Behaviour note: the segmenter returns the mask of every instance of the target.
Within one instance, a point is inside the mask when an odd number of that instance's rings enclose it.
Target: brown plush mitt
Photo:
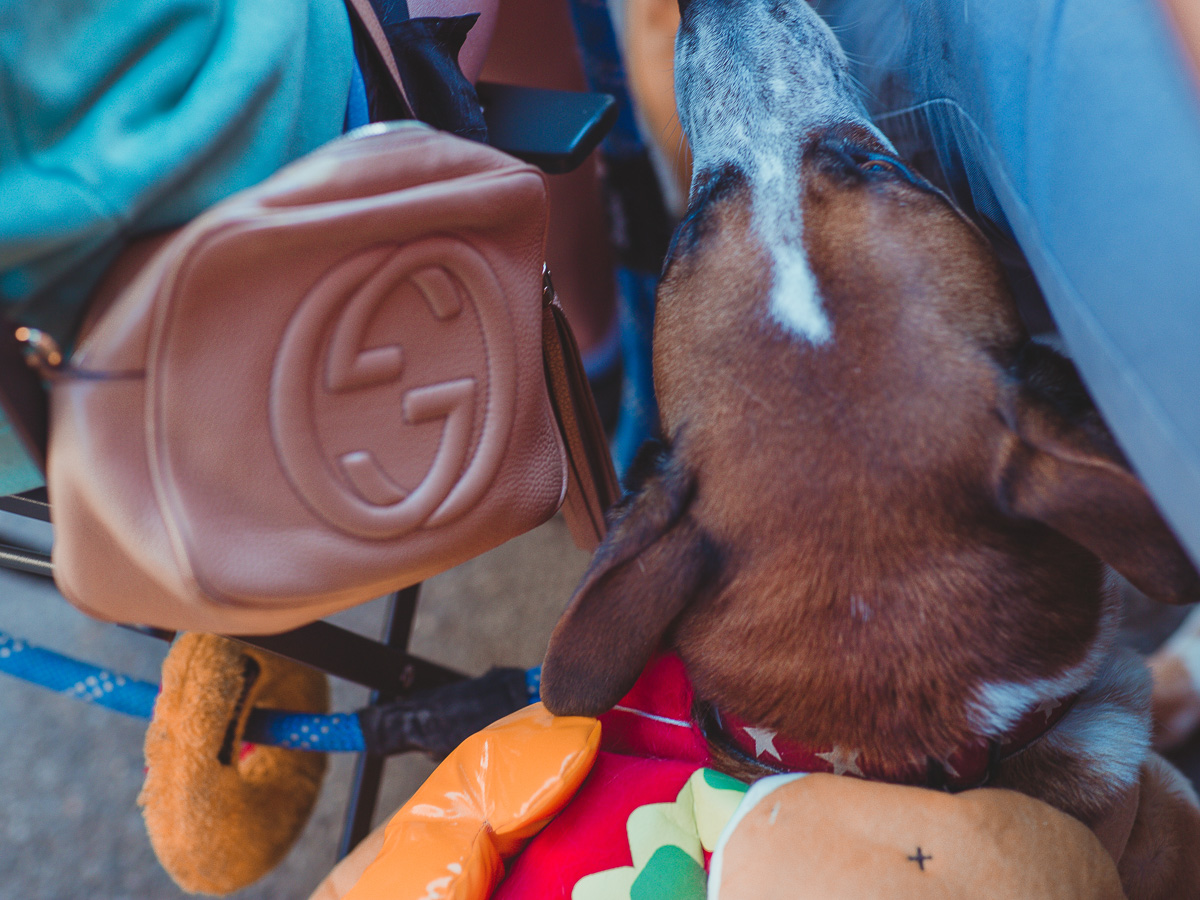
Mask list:
[[[325,676],[304,666],[215,635],[184,634],[175,641],[163,665],[161,691],[145,741],[147,776],[139,798],[152,846],[165,870],[187,892],[226,894],[254,882],[280,862],[298,836],[311,812],[325,768],[324,754],[247,744],[241,740],[249,710],[256,706],[318,713],[328,710],[329,694]]]
[[[890,900],[945,900],[970,897],[974,900],[1124,900],[1115,864],[1091,831],[1078,821],[1037,800],[1003,789],[978,789],[956,795],[815,773],[789,782],[785,777],[760,783],[743,804],[744,818],[727,829],[710,871],[709,897],[730,900],[788,897],[792,900],[883,898]]]

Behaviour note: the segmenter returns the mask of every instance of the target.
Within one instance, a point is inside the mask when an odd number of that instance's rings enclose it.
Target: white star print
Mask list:
[[[1050,718],[1053,712],[1062,705],[1062,701],[1055,699],[1049,699],[1044,701],[1037,707],[1035,711],[1044,713],[1046,720]]]
[[[857,763],[857,759],[860,754],[860,750],[851,750],[835,745],[831,752],[815,754],[817,757],[825,760],[833,767],[835,775],[842,775],[848,773],[861,777],[865,777]]]
[[[766,752],[782,763],[782,759],[774,744],[774,740],[778,732],[767,729],[743,726],[743,730],[755,741],[755,757],[760,757]]]

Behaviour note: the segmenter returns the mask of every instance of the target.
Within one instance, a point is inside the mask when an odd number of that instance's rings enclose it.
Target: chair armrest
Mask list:
[[[552,174],[563,174],[579,166],[596,147],[617,120],[616,100],[608,94],[577,92],[480,82],[476,90],[483,105],[490,145]]]

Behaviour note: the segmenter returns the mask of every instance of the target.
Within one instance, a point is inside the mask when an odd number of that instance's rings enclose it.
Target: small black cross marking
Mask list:
[[[906,858],[910,861],[917,862],[921,870],[924,871],[924,862],[932,859],[932,856],[923,855],[921,848],[918,846],[916,855]]]

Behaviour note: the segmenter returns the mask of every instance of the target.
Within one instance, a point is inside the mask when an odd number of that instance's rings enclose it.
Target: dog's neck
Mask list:
[[[746,781],[784,772],[827,773],[956,791],[989,783],[1000,764],[1045,736],[1066,720],[1083,691],[1041,701],[1000,733],[979,734],[935,758],[905,751],[876,753],[848,744],[819,745],[790,737],[776,730],[718,710],[697,696],[686,666],[677,654],[666,649],[653,657],[629,692],[603,717],[605,749],[616,752],[694,761]]]
[[[957,791],[983,786],[993,780],[1000,764],[1019,753],[1058,725],[1074,705],[1079,696],[1077,692],[1067,697],[1046,700],[1028,712],[1000,737],[981,737],[961,746],[943,759],[928,757],[899,761],[866,757],[856,748],[840,746],[814,746],[788,738],[771,729],[757,726],[703,703],[696,703],[694,715],[707,741],[715,767],[747,781],[774,774],[800,772],[809,773],[822,772],[879,781]]]

